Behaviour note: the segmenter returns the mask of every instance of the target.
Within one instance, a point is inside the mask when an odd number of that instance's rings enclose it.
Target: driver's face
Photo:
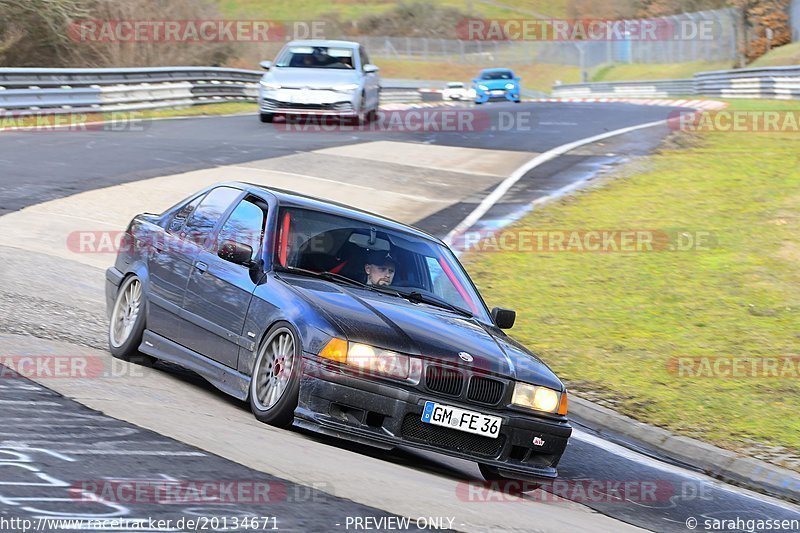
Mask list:
[[[392,265],[380,266],[372,264],[368,264],[364,267],[367,274],[367,284],[379,286],[387,286],[392,283],[395,273],[395,267]]]

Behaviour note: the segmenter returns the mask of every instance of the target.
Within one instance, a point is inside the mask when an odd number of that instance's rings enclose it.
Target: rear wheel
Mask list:
[[[301,357],[301,346],[293,330],[286,324],[277,324],[271,328],[259,349],[251,380],[249,397],[252,412],[258,420],[271,425],[281,427],[290,427],[294,419],[294,412],[297,406],[300,380]]]
[[[145,297],[141,280],[135,275],[131,275],[123,280],[119,288],[112,311],[109,327],[109,348],[112,356],[122,360],[138,363],[152,364],[156,359],[138,351],[145,327]]]

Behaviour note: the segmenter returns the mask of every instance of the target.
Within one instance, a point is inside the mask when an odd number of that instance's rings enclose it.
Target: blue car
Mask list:
[[[494,99],[503,99],[519,103],[521,99],[520,92],[520,78],[515,75],[510,69],[499,68],[482,70],[479,77],[473,80],[474,88],[476,95],[475,104],[482,104]]]
[[[477,462],[486,479],[553,480],[572,430],[567,417],[567,389],[542,360],[503,331],[515,323],[514,311],[488,307],[451,250],[441,241],[417,229],[357,209],[285,191],[241,183],[225,183],[198,192],[163,213],[137,215],[130,223],[114,266],[106,270],[110,352],[115,357],[143,362],[166,361],[194,370],[224,392],[248,403],[257,420],[281,427],[296,426],[386,449],[404,445]]]

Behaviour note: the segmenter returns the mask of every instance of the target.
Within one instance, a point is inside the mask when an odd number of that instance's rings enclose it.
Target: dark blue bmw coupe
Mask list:
[[[110,351],[116,357],[128,360],[165,360],[193,370],[225,392],[248,402],[258,420],[278,426],[297,425],[331,435],[384,448],[405,445],[476,461],[487,479],[549,480],[557,476],[556,468],[572,430],[567,419],[567,392],[557,377],[539,358],[501,331],[514,325],[515,312],[498,308],[489,311],[457,259],[443,242],[419,230],[364,211],[294,193],[241,183],[225,183],[207,188],[161,214],[140,214],[131,221],[114,266],[106,271]]]

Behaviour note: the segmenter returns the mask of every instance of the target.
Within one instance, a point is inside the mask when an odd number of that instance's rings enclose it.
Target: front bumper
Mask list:
[[[419,448],[481,463],[497,468],[503,477],[538,481],[554,479],[557,475],[556,467],[566,447],[572,428],[565,420],[547,419],[521,414],[502,408],[488,408],[414,389],[408,389],[387,382],[357,377],[306,354],[303,361],[303,370],[297,412],[297,423],[302,427],[348,440],[389,449],[398,446]],[[494,439],[420,422],[425,400],[432,401],[502,417],[500,436]],[[534,439],[544,443],[536,447]]]
[[[345,93],[339,93],[332,91],[314,91],[302,97],[298,95],[298,91],[279,90],[262,92],[259,98],[260,113],[271,114],[310,115],[320,115],[350,117],[354,117],[358,115],[357,103],[355,98]]]
[[[476,101],[483,103],[487,102],[490,100],[506,100],[514,102],[520,100],[520,93],[519,89],[513,89],[511,90],[505,89],[501,92],[498,90],[481,91],[476,94]]]

